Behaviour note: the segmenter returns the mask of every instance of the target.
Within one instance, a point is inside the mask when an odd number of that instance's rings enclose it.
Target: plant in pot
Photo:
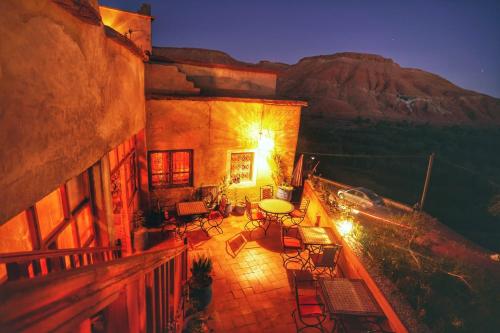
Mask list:
[[[221,181],[219,184],[219,190],[220,198],[225,197],[227,200],[224,215],[226,217],[230,215],[233,209],[233,206],[227,195],[229,187],[232,183],[226,176],[222,176],[224,177],[221,177]]]
[[[271,156],[272,160],[271,167],[273,181],[277,189],[276,198],[282,199],[290,201],[292,195],[293,187],[289,185],[289,180],[287,176],[287,169],[285,161],[283,159],[282,155],[275,151]]]
[[[142,210],[137,210],[133,215],[132,224],[133,222],[133,228],[134,249],[137,251],[143,251],[147,248],[148,240],[148,233],[145,227],[146,223],[146,219]]]
[[[205,256],[199,256],[193,260],[191,269],[190,270],[192,275],[189,281],[190,301],[194,309],[201,311],[207,307],[211,301],[212,297],[212,279],[211,275],[212,269],[212,259]]]
[[[203,312],[195,312],[194,314],[188,315],[185,319],[184,326],[182,332],[185,333],[204,333],[209,332],[209,327],[208,329],[207,323],[208,319],[206,314],[203,314]]]
[[[234,204],[232,212],[235,215],[242,216],[245,212],[245,203],[242,201],[240,199],[237,188],[234,188],[233,193],[232,201]]]

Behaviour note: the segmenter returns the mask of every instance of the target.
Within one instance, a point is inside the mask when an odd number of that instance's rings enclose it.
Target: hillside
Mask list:
[[[297,64],[291,66],[280,74],[277,93],[292,98],[304,98],[309,100],[311,112],[327,117],[344,118],[352,118],[356,117],[391,120],[404,120],[422,123],[428,122],[438,124],[500,124],[500,100],[486,95],[463,89],[434,74],[417,69],[403,68],[391,60],[375,55],[352,53],[341,53],[332,55],[302,58]]]
[[[220,51],[189,48],[161,48],[155,47],[152,54],[175,60],[186,60],[222,64],[252,66],[279,71],[277,90],[278,95],[289,98],[307,100],[310,106],[306,114],[336,119],[347,119],[364,118],[400,121],[404,120],[416,123],[494,125],[500,124],[500,100],[483,94],[463,89],[434,74],[417,69],[403,68],[392,60],[375,55],[356,53],[341,53],[302,58],[297,64],[292,65],[262,61],[257,64],[250,64],[236,60],[226,53]]]

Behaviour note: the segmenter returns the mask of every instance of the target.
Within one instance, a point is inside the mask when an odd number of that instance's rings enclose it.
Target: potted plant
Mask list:
[[[233,198],[232,202],[234,202],[234,205],[232,211],[233,215],[237,215],[240,216],[244,214],[245,210],[245,203],[239,199],[238,190],[237,188],[234,188],[233,194]]]
[[[195,309],[199,311],[203,310],[208,306],[211,301],[212,297],[212,279],[211,275],[212,269],[212,259],[205,256],[200,256],[194,259],[193,258],[192,266],[190,270],[192,275],[189,281],[190,297],[190,301]]]
[[[209,329],[207,325],[208,318],[207,318],[206,314],[202,314],[204,313],[199,311],[192,314],[190,315],[185,318],[184,326],[182,332],[185,333],[204,333],[209,332]]]
[[[148,233],[145,227],[146,221],[143,211],[139,209],[133,215],[132,221],[134,230],[133,233],[134,247],[136,251],[143,251],[147,248],[148,238]]]
[[[222,176],[224,177],[221,177],[221,182],[219,185],[219,193],[221,198],[226,196],[226,207],[224,212],[224,216],[226,217],[230,215],[233,209],[233,206],[227,195],[227,194],[229,187],[232,183],[226,176]]]

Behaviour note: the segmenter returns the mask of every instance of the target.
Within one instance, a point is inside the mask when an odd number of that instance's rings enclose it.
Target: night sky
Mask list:
[[[153,46],[192,47],[214,49],[226,52],[239,60],[250,62],[269,60],[294,64],[302,57],[348,51],[372,53],[391,58],[402,66],[418,68],[438,74],[462,87],[495,96],[500,98],[500,0],[463,1],[459,0],[380,1],[288,0],[197,0],[149,0],[155,20],[153,24]],[[142,0],[100,0],[101,4],[134,11],[140,7]]]

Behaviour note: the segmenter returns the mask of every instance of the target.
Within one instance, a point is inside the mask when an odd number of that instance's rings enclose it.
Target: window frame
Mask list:
[[[252,176],[250,180],[241,181],[238,183],[234,183],[230,184],[230,188],[249,187],[256,186],[256,182],[258,170],[257,162],[258,156],[258,151],[255,149],[240,149],[236,150],[227,150],[226,171],[227,178],[231,180],[231,170],[232,154],[249,153],[253,153],[252,170]]]
[[[87,178],[87,195],[71,210],[70,208],[67,187],[69,180],[54,189],[51,193],[55,191],[60,191],[63,214],[63,218],[43,239],[41,233],[39,213],[37,212],[36,205],[42,198],[24,210],[28,223],[30,238],[32,247],[32,251],[57,248],[57,242],[58,238],[65,230],[69,226],[72,230],[74,241],[76,248],[82,248],[87,247],[93,242],[97,241],[95,221],[95,209],[93,187],[93,179],[91,170],[90,168],[75,177],[83,176]],[[76,217],[83,209],[89,209],[91,220],[91,235],[85,243],[81,243]]]
[[[150,190],[159,189],[171,188],[175,188],[192,187],[194,182],[194,149],[178,149],[176,150],[148,150],[147,154],[148,168],[148,176],[149,186]],[[169,165],[168,172],[162,174],[166,175],[167,184],[163,185],[153,185],[152,178],[153,176],[151,159],[151,155],[156,153],[168,154],[168,161]],[[173,177],[174,173],[185,173],[183,172],[174,172],[173,167],[173,154],[181,152],[188,153],[189,155],[189,176],[188,183],[182,184],[173,184]],[[156,173],[153,175],[159,175],[162,173]]]

